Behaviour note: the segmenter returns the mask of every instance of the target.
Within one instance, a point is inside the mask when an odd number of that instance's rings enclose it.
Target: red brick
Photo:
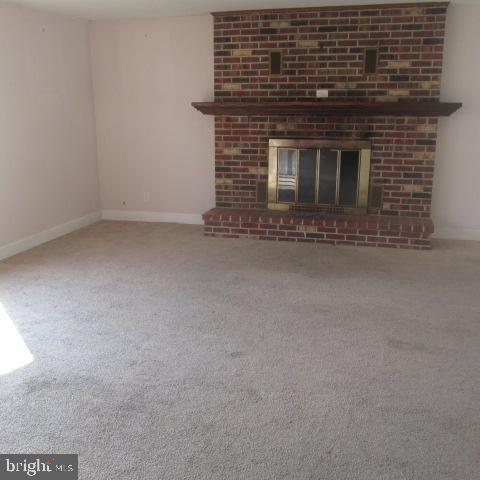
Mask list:
[[[387,95],[390,90],[407,90],[414,100],[439,100],[445,18],[445,8],[433,15],[427,13],[429,7],[416,3],[414,9],[387,7],[337,9],[333,7],[326,10],[310,9],[277,11],[273,13],[251,12],[247,14],[214,14],[214,42],[215,48],[214,83],[216,100],[227,99],[231,101],[297,99],[312,96],[317,88],[329,88],[331,100],[364,100]],[[370,215],[405,217],[429,219],[433,170],[437,119],[413,117],[300,117],[278,116],[253,116],[215,117],[215,178],[232,182],[218,184],[215,189],[217,205],[238,209],[264,209],[267,205],[256,202],[256,181],[267,181],[268,153],[268,138],[278,137],[371,139],[373,150],[370,184],[384,186],[384,209],[369,208]],[[214,228],[246,228],[257,231],[279,231],[274,236],[296,231],[296,224],[318,225],[320,234],[337,235],[367,236],[367,242],[385,243],[385,237],[416,240],[425,233],[427,237],[434,231],[431,222],[407,225],[384,223],[370,224],[342,220],[292,218],[265,215],[256,219],[249,216],[235,226],[238,219],[233,216],[218,218],[206,218],[206,226]],[[381,45],[378,74],[374,76],[361,75],[363,47]],[[268,75],[268,50],[281,49],[284,53],[285,74],[274,79]],[[403,189],[403,185],[424,185],[423,196]],[[318,41],[318,47],[300,43],[303,39]],[[239,89],[223,90],[225,84],[239,84]],[[416,248],[429,248],[429,239],[426,244],[412,245]],[[243,50],[242,56],[238,56],[234,50]],[[359,245],[363,240],[353,240]]]

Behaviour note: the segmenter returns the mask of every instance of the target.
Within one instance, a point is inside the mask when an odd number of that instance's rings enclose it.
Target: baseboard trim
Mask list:
[[[192,214],[178,213],[160,212],[144,211],[102,210],[101,215],[102,219],[106,220],[129,221],[148,222],[171,223],[203,225],[202,214]]]
[[[476,241],[480,241],[480,229],[469,229],[449,227],[435,227],[435,232],[432,238],[443,239],[470,240]]]
[[[74,231],[94,223],[100,220],[101,216],[100,212],[94,212],[72,220],[16,241],[4,246],[0,246],[0,260],[2,260],[20,253],[40,245],[54,239],[70,233]]]

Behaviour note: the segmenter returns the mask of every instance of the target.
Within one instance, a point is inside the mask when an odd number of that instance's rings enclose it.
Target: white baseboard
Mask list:
[[[93,213],[80,217],[30,236],[0,247],[0,260],[7,258],[35,247],[49,241],[99,221],[101,218],[100,212],[93,212]]]
[[[202,214],[193,214],[139,211],[103,210],[100,212],[96,212],[80,217],[30,236],[0,247],[0,260],[7,258],[84,227],[94,223],[101,219],[110,220],[173,223],[203,225]],[[442,239],[472,240],[476,241],[480,241],[480,229],[466,229],[450,227],[436,227],[433,238]]]
[[[435,227],[435,232],[432,238],[443,239],[470,240],[476,241],[480,241],[480,229],[469,229],[450,227]]]
[[[115,210],[102,210],[101,214],[101,218],[105,220],[133,221],[144,222],[174,223],[185,224],[203,225],[202,214],[196,214],[174,213],[163,212]]]

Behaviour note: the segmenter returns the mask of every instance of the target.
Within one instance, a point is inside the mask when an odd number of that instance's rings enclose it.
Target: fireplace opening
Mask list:
[[[367,214],[371,148],[370,142],[358,141],[280,139],[269,139],[269,162],[268,207],[272,209],[285,210],[323,211],[339,213]]]

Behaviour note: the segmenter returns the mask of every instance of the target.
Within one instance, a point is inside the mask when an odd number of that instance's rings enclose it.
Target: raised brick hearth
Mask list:
[[[205,235],[228,238],[251,238],[265,240],[294,241],[302,242],[325,243],[336,245],[369,246],[376,246],[396,248],[431,249],[430,235],[433,231],[433,223],[428,219],[371,215],[358,216],[348,215],[337,216],[294,212],[279,212],[266,210],[214,208],[203,215],[205,226]]]
[[[206,235],[233,237],[243,236],[255,238],[430,249],[429,237],[433,231],[431,216],[431,201],[438,118],[430,116],[360,116],[323,116],[319,115],[215,115],[215,162],[216,208],[204,214]],[[429,3],[214,13],[215,102],[268,102],[314,100],[316,89],[329,89],[329,101],[401,102],[438,102],[440,93],[445,19],[448,4],[444,2]],[[376,188],[378,202],[368,202],[368,216],[308,214],[269,211],[264,190],[268,177],[268,143],[270,138],[354,140],[368,140],[371,144],[370,186]],[[377,72],[373,74],[364,73],[365,48],[376,48],[378,52]],[[269,69],[270,51],[282,51],[283,70],[281,75],[271,75]]]

